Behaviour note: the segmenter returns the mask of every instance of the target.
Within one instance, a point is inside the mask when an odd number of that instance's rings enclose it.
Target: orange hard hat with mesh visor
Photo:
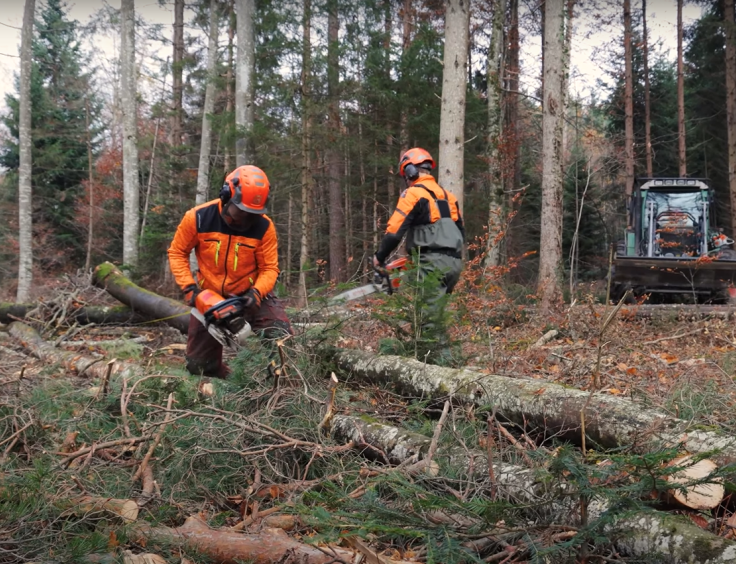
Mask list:
[[[239,209],[250,213],[261,214],[267,213],[266,206],[269,194],[270,186],[269,181],[264,171],[257,167],[252,165],[245,165],[237,168],[226,177],[226,183],[229,185],[231,194],[230,202]]]
[[[435,168],[436,164],[429,152],[424,149],[416,147],[418,148],[412,148],[403,153],[400,159],[399,166],[399,175],[403,177],[405,174],[405,169],[408,164],[418,166],[423,163],[429,162],[431,165],[431,169]]]

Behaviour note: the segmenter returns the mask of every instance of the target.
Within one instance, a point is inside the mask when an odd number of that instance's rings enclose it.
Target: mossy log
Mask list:
[[[416,397],[439,399],[451,396],[457,401],[492,407],[500,417],[518,424],[535,426],[544,430],[548,436],[556,434],[569,440],[581,442],[581,412],[584,411],[587,446],[598,445],[605,448],[613,448],[637,445],[644,449],[662,445],[673,446],[682,445],[687,452],[698,453],[720,448],[719,454],[712,457],[720,464],[736,461],[736,439],[710,431],[690,430],[688,422],[672,417],[660,410],[645,407],[627,399],[603,393],[592,393],[544,381],[485,374],[469,369],[454,369],[430,365],[411,359],[395,356],[384,356],[358,350],[333,348],[324,352],[343,374],[343,380],[356,379],[382,385],[391,385],[401,393]]]
[[[335,547],[326,547],[322,550],[290,538],[281,528],[265,529],[256,534],[247,534],[211,528],[197,515],[188,517],[182,526],[174,528],[160,526],[156,527],[141,524],[129,532],[129,537],[141,542],[150,548],[155,543],[162,543],[168,545],[184,545],[187,549],[195,550],[220,564],[234,564],[245,561],[257,564],[269,564],[277,562],[297,562],[305,564],[326,564],[338,561],[335,556],[349,562],[356,556],[353,551]]]
[[[654,561],[675,564],[717,564],[736,561],[736,542],[724,539],[702,529],[684,517],[671,515],[657,511],[644,511],[621,519],[606,528],[606,535],[613,540],[617,550],[623,554],[637,558],[653,557]],[[337,414],[332,421],[331,431],[333,438],[342,442],[354,441],[358,446],[362,442],[382,451],[393,465],[426,455],[431,439],[426,436],[374,421],[366,421],[358,417]],[[524,467],[502,463],[494,464],[498,495],[502,498],[523,503],[533,503],[539,500],[546,486],[556,482],[544,468],[532,470]],[[480,450],[466,450],[456,447],[448,449],[439,448],[435,456],[441,463],[443,469],[451,468],[467,472],[472,468],[474,478],[488,477],[487,459]],[[598,518],[607,508],[604,502],[594,500],[589,507],[589,517]],[[558,503],[554,509],[558,511],[569,511],[570,507],[565,508]],[[563,522],[570,522],[570,514],[560,516]],[[366,453],[372,456],[367,448]]]
[[[149,319],[164,322],[186,334],[188,330],[190,312],[191,308],[181,302],[162,296],[138,286],[128,279],[119,269],[109,262],[105,262],[95,268],[92,279],[95,285],[105,290],[132,310],[145,316]]]
[[[108,367],[104,357],[83,355],[75,352],[57,349],[50,343],[44,340],[35,329],[21,322],[16,321],[9,325],[9,334],[17,340],[36,357],[48,363],[62,364],[66,369],[79,375],[95,378],[104,378],[107,373]],[[125,377],[145,374],[145,368],[139,364],[128,361],[117,361],[110,369],[110,376]]]
[[[82,325],[94,323],[99,325],[108,324],[114,324],[118,325],[140,323],[147,319],[125,306],[82,306],[70,312],[69,317],[73,320]],[[10,323],[18,319],[24,319],[28,313],[37,308],[39,304],[20,304],[3,302],[5,303],[0,303],[0,323]]]

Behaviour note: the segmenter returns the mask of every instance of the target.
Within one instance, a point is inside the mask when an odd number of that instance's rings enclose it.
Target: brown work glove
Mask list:
[[[259,308],[261,304],[262,300],[260,292],[255,288],[250,288],[243,296],[243,306],[246,310],[255,309]]]
[[[197,296],[201,291],[197,284],[191,284],[183,289],[184,295],[184,299],[185,303],[192,307],[195,307],[196,301]]]

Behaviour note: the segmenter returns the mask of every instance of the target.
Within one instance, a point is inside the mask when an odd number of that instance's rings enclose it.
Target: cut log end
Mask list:
[[[725,489],[721,479],[717,478],[710,482],[687,486],[694,482],[705,479],[717,469],[717,465],[710,459],[705,459],[692,463],[692,455],[686,455],[675,459],[669,465],[683,468],[679,471],[674,473],[667,478],[668,482],[687,487],[683,488],[672,489],[669,493],[672,499],[686,507],[698,510],[708,510],[717,507],[723,499]]]

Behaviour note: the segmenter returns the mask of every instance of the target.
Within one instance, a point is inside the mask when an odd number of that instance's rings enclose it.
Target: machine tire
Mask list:
[[[736,250],[732,249],[725,249],[721,251],[720,251],[718,255],[718,259],[727,260],[736,260]]]
[[[621,256],[626,256],[626,244],[624,240],[618,240],[616,244],[616,255]]]

